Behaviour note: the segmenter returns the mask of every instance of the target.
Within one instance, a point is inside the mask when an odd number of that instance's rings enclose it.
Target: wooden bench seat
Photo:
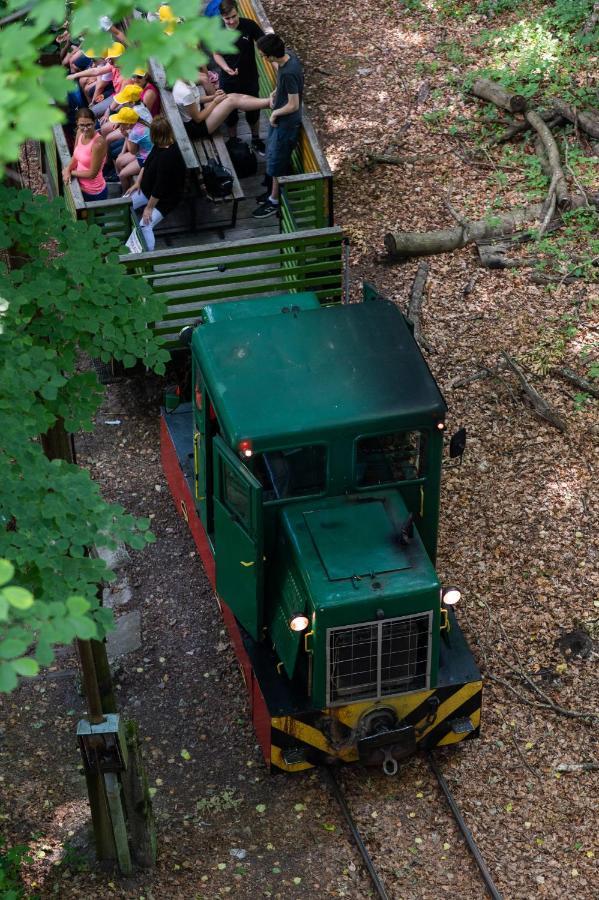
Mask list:
[[[150,69],[154,82],[159,90],[163,111],[169,122],[187,168],[196,185],[202,183],[202,167],[210,159],[214,159],[231,172],[233,179],[233,188],[230,197],[211,197],[206,191],[206,197],[215,202],[232,201],[232,214],[230,220],[220,226],[235,227],[239,201],[244,199],[244,194],[236,174],[222,136],[214,134],[204,139],[191,140],[182,121],[180,112],[166,83],[166,76],[163,66],[156,60],[150,60]],[[195,198],[192,230],[197,230],[195,220]],[[211,222],[209,226],[210,231],[214,229],[215,223]]]
[[[232,215],[230,227],[235,227],[239,201],[244,199],[244,193],[242,189],[224,140],[222,136],[217,134],[213,134],[203,139],[196,139],[193,143],[198,158],[201,165],[206,165],[209,159],[214,159],[230,172],[233,180],[232,193],[227,197],[212,197],[207,193],[211,200],[215,202],[233,200]]]

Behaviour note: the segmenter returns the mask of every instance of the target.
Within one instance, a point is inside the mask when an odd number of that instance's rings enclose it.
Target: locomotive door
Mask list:
[[[218,434],[213,440],[214,466],[214,539],[216,570],[216,588],[219,595],[254,639],[258,640],[261,636],[263,613],[263,539],[262,487]]]

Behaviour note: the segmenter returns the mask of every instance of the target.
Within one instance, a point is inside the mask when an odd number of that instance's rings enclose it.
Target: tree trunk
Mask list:
[[[574,107],[569,105],[563,101],[557,99],[553,101],[553,107],[561,116],[582,129],[595,139],[599,139],[599,114],[589,111],[579,111]]]
[[[527,105],[527,101],[522,95],[512,94],[500,85],[487,79],[480,78],[475,80],[472,86],[471,93],[480,98],[512,113],[521,113],[525,112]]]
[[[55,423],[41,438],[42,447],[47,458],[51,460],[56,459],[61,459],[71,463],[76,463],[73,439],[71,435],[65,430],[63,418],[58,418]]]

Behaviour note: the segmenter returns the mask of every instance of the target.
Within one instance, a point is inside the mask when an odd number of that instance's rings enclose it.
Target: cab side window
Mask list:
[[[415,480],[423,476],[425,469],[425,433],[418,431],[406,431],[383,435],[363,437],[357,440],[355,446],[355,482],[357,487],[373,486],[405,481]]]
[[[248,528],[250,523],[250,493],[248,485],[243,482],[236,475],[228,466],[223,466],[222,470],[223,486],[223,500],[226,506],[234,516],[244,527]]]

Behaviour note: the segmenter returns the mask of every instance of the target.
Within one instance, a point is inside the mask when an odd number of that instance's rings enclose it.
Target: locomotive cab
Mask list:
[[[217,594],[239,629],[246,681],[258,683],[277,742],[271,741],[268,759],[282,768],[294,770],[324,759],[366,759],[390,766],[434,732],[435,744],[477,733],[480,708],[480,677],[452,613],[443,608],[435,566],[445,403],[401,312],[388,301],[321,307],[316,296],[308,293],[225,303],[208,307],[192,338],[193,501],[212,559]],[[461,718],[463,732],[453,726]]]

